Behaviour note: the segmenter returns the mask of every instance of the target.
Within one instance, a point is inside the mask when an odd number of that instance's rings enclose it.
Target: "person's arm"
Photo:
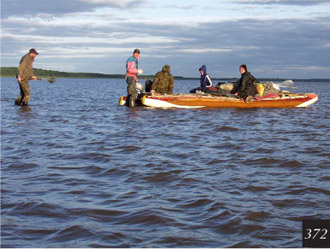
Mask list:
[[[172,76],[171,75],[169,84],[168,89],[168,94],[172,94],[173,93],[174,83],[174,77]]]
[[[247,83],[249,79],[250,78],[246,75],[244,75],[241,81],[242,82],[239,90],[240,92],[244,92],[246,89]]]
[[[154,80],[151,87],[151,92],[152,94],[155,93],[157,88],[159,79],[158,74],[159,73],[157,73],[154,78]]]
[[[213,85],[212,81],[209,75],[207,73],[206,77],[207,83],[207,87],[212,87]]]
[[[156,90],[158,85],[159,79],[159,73],[157,73],[154,78],[154,80],[152,86],[152,90]]]
[[[17,77],[18,81],[20,81],[24,78],[25,78],[26,71],[27,65],[28,67],[28,62],[26,58],[26,56],[25,56],[21,59],[18,69]]]
[[[237,96],[236,92],[237,93],[240,86],[240,80],[237,80],[236,84],[233,83],[233,89],[231,91],[232,94],[236,94]]]

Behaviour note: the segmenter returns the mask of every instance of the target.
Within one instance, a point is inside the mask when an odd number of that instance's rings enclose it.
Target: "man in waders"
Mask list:
[[[15,100],[15,105],[28,105],[28,103],[30,99],[30,93],[29,80],[35,80],[39,79],[35,76],[34,77],[33,67],[33,63],[35,58],[39,53],[33,48],[31,48],[29,52],[21,58],[18,69],[17,78],[17,80],[19,84],[20,89],[20,93],[19,97]]]
[[[127,88],[127,94],[128,92],[126,103],[128,103],[129,108],[130,107],[135,107],[135,102],[137,98],[136,83],[138,82],[137,75],[138,74],[142,74],[143,70],[138,68],[138,61],[140,57],[140,51],[139,49],[135,49],[132,56],[127,59],[126,64],[126,81],[128,85]]]

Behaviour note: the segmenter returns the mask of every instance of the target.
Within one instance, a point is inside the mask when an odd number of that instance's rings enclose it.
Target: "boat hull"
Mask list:
[[[313,93],[300,94],[292,93],[285,93],[277,95],[271,95],[258,98],[254,98],[251,102],[245,103],[244,100],[231,96],[230,97],[207,94],[190,94],[185,94],[157,95],[156,96],[144,95],[141,101],[144,106],[159,108],[282,108],[305,107],[309,106],[318,100],[318,96]],[[120,104],[124,103],[126,97],[121,97]]]

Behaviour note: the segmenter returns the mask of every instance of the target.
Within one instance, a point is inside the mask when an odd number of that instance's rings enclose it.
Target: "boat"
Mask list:
[[[144,93],[140,95],[136,103],[139,105],[156,108],[283,108],[306,107],[311,105],[318,100],[318,96],[314,93],[300,93],[282,92],[278,94],[268,94],[261,97],[254,97],[247,103],[242,99],[235,95],[223,96],[219,94],[205,93],[201,92],[199,93],[189,93],[167,94],[156,94]],[[120,105],[126,105],[126,96],[122,96],[119,101]]]

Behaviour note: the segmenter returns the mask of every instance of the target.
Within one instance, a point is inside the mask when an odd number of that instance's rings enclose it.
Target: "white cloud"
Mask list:
[[[325,71],[329,72],[330,70],[330,66],[317,66],[309,65],[311,66],[297,67],[295,68],[298,69],[302,69],[308,71]]]
[[[12,40],[20,41],[23,40],[35,40],[37,43],[50,44],[48,45],[55,44],[59,45],[64,44],[73,44],[86,45],[91,44],[98,45],[96,44],[111,45],[119,45],[136,43],[143,44],[160,44],[177,43],[178,41],[168,37],[163,37],[147,35],[141,35],[138,37],[132,37],[126,34],[126,38],[116,38],[112,36],[110,37],[99,38],[87,37],[84,38],[71,36],[73,37],[65,36],[66,37],[49,36],[27,35],[19,35],[3,34],[2,37],[5,38],[9,38]],[[101,48],[104,49],[106,48]]]
[[[128,4],[132,4],[132,1],[127,1],[123,0],[117,1],[119,0],[82,0],[80,1],[84,2],[97,5],[107,6],[114,7],[118,7],[123,8],[128,6]]]
[[[321,7],[300,8],[289,6],[271,7],[255,3],[253,9],[237,8],[244,2],[230,1],[221,2],[213,0],[204,4],[194,0],[177,2],[173,0],[165,3],[157,3],[157,1],[142,1],[135,9],[130,1],[82,0],[77,7],[78,0],[68,1],[68,5],[64,5],[64,0],[52,2],[51,10],[46,11],[46,6],[39,6],[37,10],[15,10],[5,7],[12,11],[2,21],[1,33],[2,47],[2,66],[16,64],[20,57],[31,47],[35,47],[41,52],[38,61],[44,65],[52,66],[46,62],[51,61],[59,67],[56,61],[63,58],[63,70],[74,67],[76,72],[86,68],[92,72],[98,72],[100,66],[116,70],[137,46],[143,53],[141,62],[146,72],[153,72],[159,69],[159,64],[171,64],[176,72],[188,76],[195,73],[196,64],[207,64],[210,71],[214,70],[222,75],[232,76],[237,74],[237,66],[244,62],[261,73],[271,77],[280,77],[284,74],[292,74],[329,75],[330,71],[321,69],[329,67],[329,48],[330,16]],[[5,0],[4,5],[8,4],[12,7],[18,0]],[[296,70],[287,70],[293,65],[298,65]],[[18,18],[17,13],[23,13]]]
[[[231,49],[226,49],[214,48],[190,48],[186,49],[181,49],[175,50],[179,52],[190,53],[195,53],[199,54],[208,53],[225,53],[234,51]]]
[[[293,5],[304,6],[319,5],[330,4],[328,0],[248,0],[236,0],[237,3],[246,4],[252,4],[271,5]]]

